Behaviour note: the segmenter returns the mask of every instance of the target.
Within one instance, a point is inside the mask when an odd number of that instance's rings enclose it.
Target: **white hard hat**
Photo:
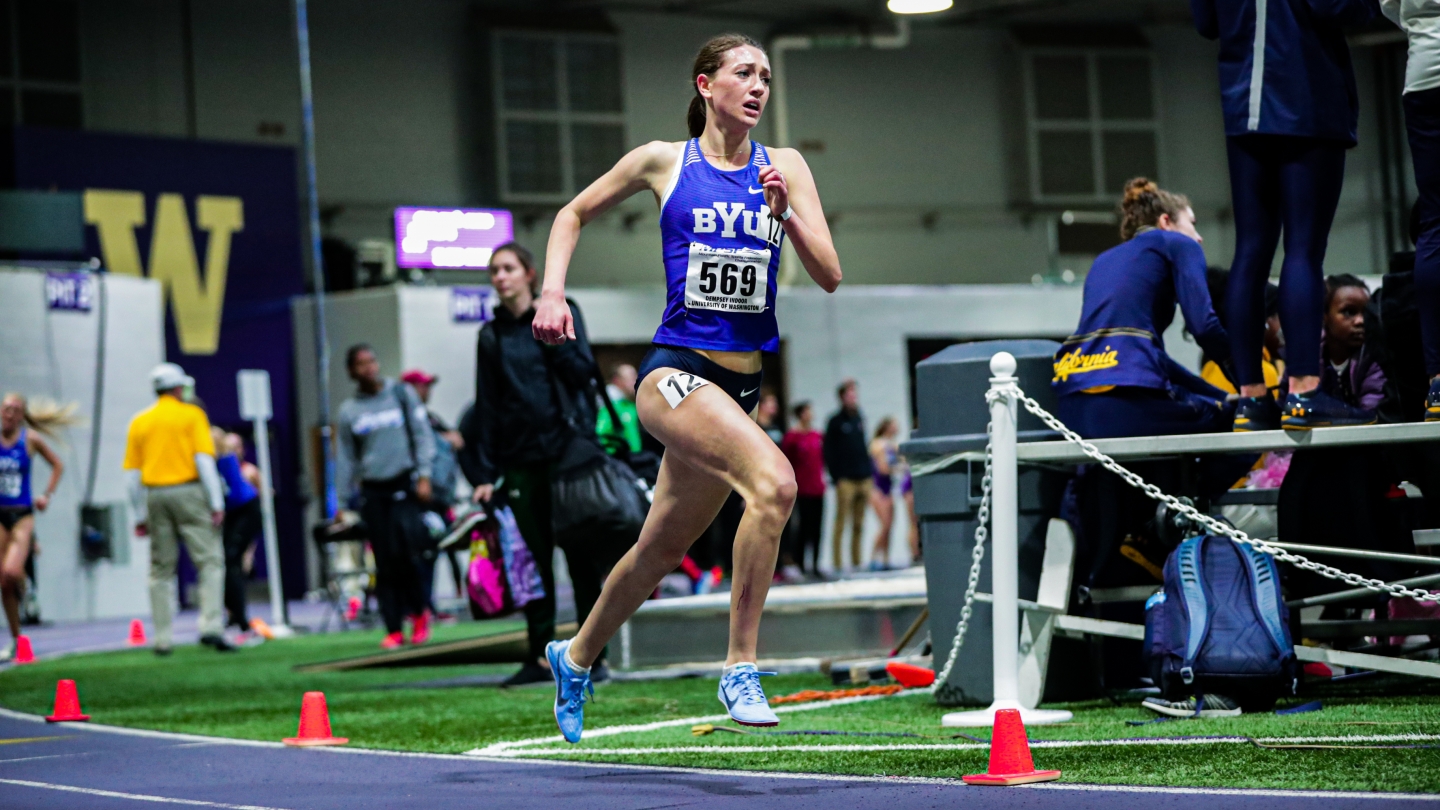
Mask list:
[[[169,390],[179,387],[188,387],[194,385],[194,379],[186,374],[179,365],[167,362],[156,366],[150,373],[153,388],[156,392]]]

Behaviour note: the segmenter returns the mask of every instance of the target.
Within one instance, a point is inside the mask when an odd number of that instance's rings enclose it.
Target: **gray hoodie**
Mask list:
[[[363,481],[377,482],[390,480],[410,471],[413,477],[431,477],[436,452],[433,434],[429,427],[426,409],[409,385],[387,379],[382,381],[382,389],[374,395],[358,392],[341,405],[338,422],[337,487],[343,498],[355,493]],[[402,408],[409,411],[408,420]],[[410,435],[406,436],[407,423]]]

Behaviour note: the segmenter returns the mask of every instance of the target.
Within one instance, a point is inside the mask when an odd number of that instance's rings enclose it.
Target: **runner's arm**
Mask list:
[[[657,190],[666,179],[665,173],[673,166],[679,144],[655,141],[633,149],[609,171],[594,182],[557,213],[548,239],[542,292],[533,322],[533,333],[538,340],[553,345],[576,338],[564,291],[568,266],[583,226],[627,198],[647,188]]]
[[[42,457],[51,468],[49,480],[43,494],[36,499],[36,506],[39,511],[44,511],[57,488],[64,471],[64,464],[62,460],[45,441],[38,436],[32,434],[29,440],[34,452]]]
[[[795,149],[782,148],[770,150],[775,163],[761,169],[760,176],[773,217],[778,221],[788,208],[792,210],[792,216],[782,224],[806,271],[825,292],[834,292],[841,282],[843,274],[812,174],[802,155]]]

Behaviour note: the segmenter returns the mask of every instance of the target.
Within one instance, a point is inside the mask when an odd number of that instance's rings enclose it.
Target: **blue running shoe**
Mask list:
[[[775,675],[774,672],[759,672],[753,663],[738,664],[721,678],[718,690],[718,698],[725,706],[732,720],[742,725],[766,727],[779,725],[779,719],[769,706],[759,680],[760,676]]]
[[[571,641],[551,641],[546,648],[546,655],[555,680],[557,689],[554,710],[554,716],[564,739],[572,744],[580,742],[583,729],[583,706],[589,697],[593,697],[594,690],[589,671],[576,671],[566,663],[566,657]]]
[[[1282,408],[1281,426],[1287,430],[1308,430],[1319,427],[1365,425],[1376,423],[1376,412],[1351,407],[1341,400],[1317,389],[1303,394],[1288,394]]]
[[[1280,429],[1281,413],[1277,403],[1273,397],[1266,395],[1259,397],[1241,397],[1237,404],[1233,425],[1233,432],[1251,432]]]
[[[1431,385],[1427,396],[1425,418],[1425,422],[1440,422],[1440,376],[1431,381]]]

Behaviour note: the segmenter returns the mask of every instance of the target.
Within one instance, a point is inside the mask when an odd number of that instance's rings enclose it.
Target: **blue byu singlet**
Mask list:
[[[0,508],[30,508],[33,504],[31,493],[31,461],[28,449],[28,438],[26,429],[22,427],[13,446],[7,448],[0,444]]]
[[[660,219],[668,304],[653,342],[657,344],[723,351],[778,351],[779,343],[775,312],[776,278],[784,232],[780,222],[772,217],[759,182],[759,170],[770,163],[764,146],[753,142],[750,164],[733,172],[717,169],[702,156],[697,139],[691,139],[682,151],[662,199]]]

